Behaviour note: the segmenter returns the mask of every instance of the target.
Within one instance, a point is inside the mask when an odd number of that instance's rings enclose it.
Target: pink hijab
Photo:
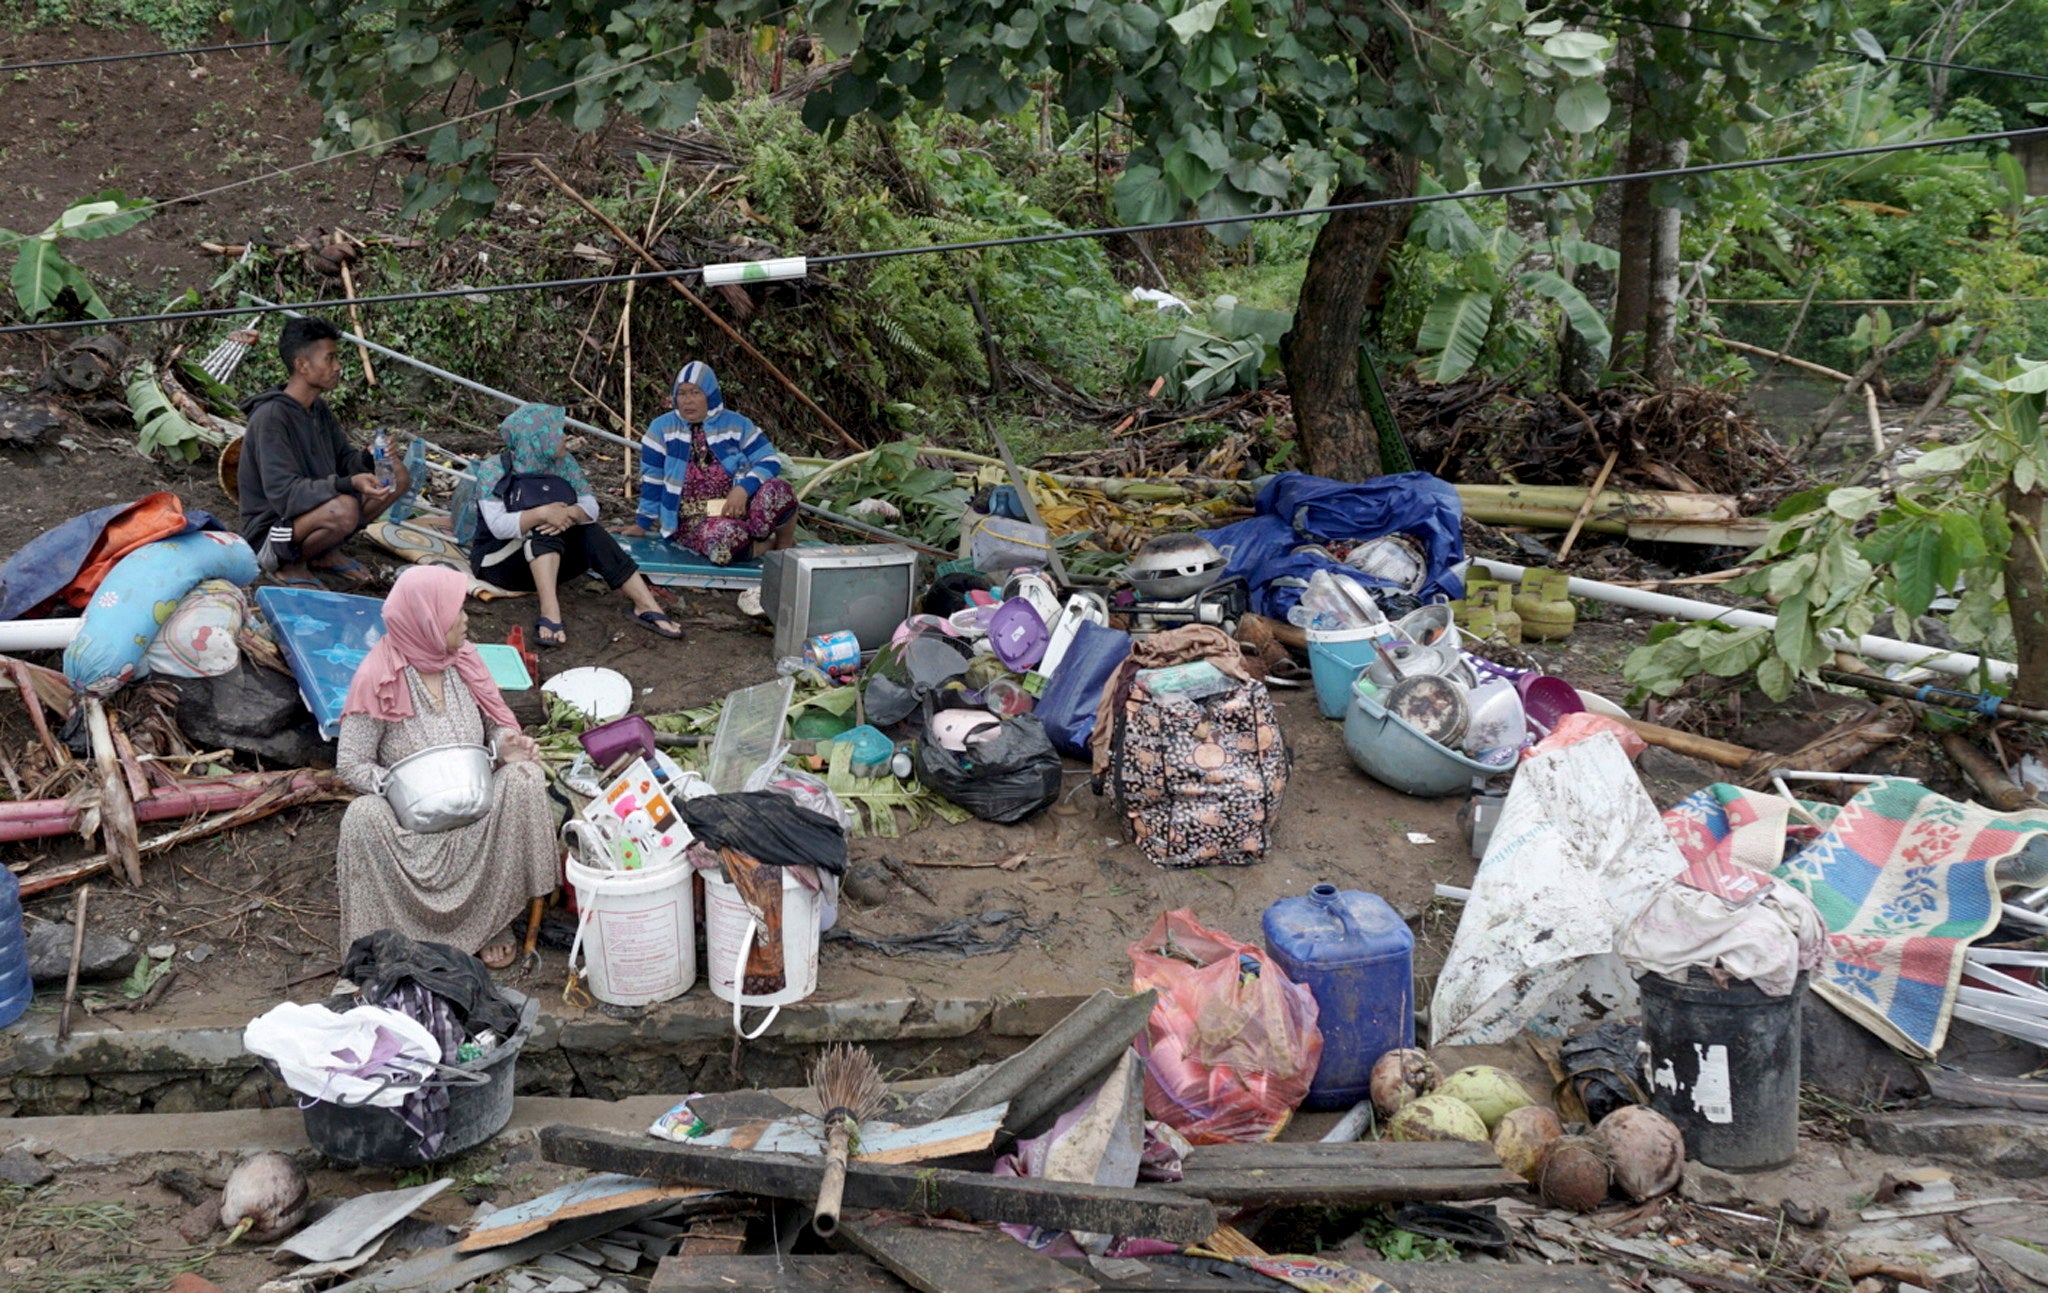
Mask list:
[[[412,566],[398,576],[383,606],[384,637],[373,647],[354,674],[343,711],[344,715],[364,713],[385,721],[402,721],[416,713],[403,672],[407,664],[424,674],[454,669],[485,716],[495,727],[519,730],[519,725],[475,647],[467,641],[451,653],[446,646],[446,635],[462,613],[468,586],[468,577],[448,567]]]

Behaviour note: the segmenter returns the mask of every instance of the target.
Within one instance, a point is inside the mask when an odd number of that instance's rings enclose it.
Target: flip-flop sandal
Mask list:
[[[656,611],[634,613],[632,619],[648,631],[666,639],[679,640],[684,637],[683,631],[666,612]]]
[[[566,631],[563,622],[537,617],[535,623],[535,643],[542,649],[554,649],[567,645]]]
[[[266,577],[273,586],[289,588],[327,591],[327,585],[314,575],[292,575],[272,574]]]
[[[1511,1239],[1491,1206],[1473,1209],[1434,1204],[1416,1203],[1403,1206],[1394,1214],[1393,1223],[1397,1228],[1428,1238],[1446,1241],[1462,1247],[1485,1252],[1501,1252],[1510,1249]]]
[[[516,943],[508,940],[492,944],[483,949],[478,958],[488,968],[494,971],[501,971],[511,966],[518,958],[518,947]]]
[[[351,588],[360,589],[373,584],[376,580],[374,573],[360,561],[345,557],[337,563],[330,565],[313,565],[308,567],[320,574],[329,575],[341,580]]]

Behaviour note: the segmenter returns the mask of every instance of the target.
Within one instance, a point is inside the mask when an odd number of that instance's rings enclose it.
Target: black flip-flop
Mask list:
[[[535,623],[535,643],[542,649],[554,649],[567,645],[566,631],[562,622],[537,616]]]
[[[660,637],[671,640],[681,640],[684,636],[683,631],[668,613],[663,611],[635,612],[632,617],[637,624]]]
[[[1395,1227],[1426,1238],[1450,1242],[1461,1247],[1487,1252],[1501,1252],[1509,1249],[1512,1241],[1492,1206],[1474,1209],[1424,1203],[1410,1203],[1394,1213],[1392,1222]]]

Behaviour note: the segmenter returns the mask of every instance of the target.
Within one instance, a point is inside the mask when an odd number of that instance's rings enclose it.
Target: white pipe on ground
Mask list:
[[[39,650],[61,650],[67,648],[83,627],[83,617],[8,621],[0,623],[0,654],[11,654],[22,651]]]
[[[1570,594],[1671,618],[1699,621],[1716,620],[1732,626],[1775,629],[1778,620],[1774,615],[1573,577],[1569,581]],[[2010,683],[2016,676],[2017,666],[2011,662],[1982,659],[1978,656],[1869,635],[1853,640],[1842,634],[1830,634],[1827,640],[1830,646],[1883,662],[1918,666],[1954,676],[1970,675],[1987,666],[1991,681]],[[1473,558],[1473,563],[1497,579],[1519,581],[1526,572],[1524,567],[1484,558]]]

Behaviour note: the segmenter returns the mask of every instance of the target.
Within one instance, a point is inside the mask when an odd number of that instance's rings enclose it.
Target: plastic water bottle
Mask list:
[[[376,477],[381,487],[389,488],[393,483],[394,478],[391,466],[389,436],[388,431],[380,429],[373,435],[372,454]]]
[[[26,1010],[34,995],[34,987],[30,977],[22,910],[20,905],[18,881],[11,871],[0,867],[0,1029],[12,1025]]]
[[[407,446],[403,459],[408,475],[408,482],[405,489],[387,511],[387,518],[394,522],[405,522],[412,515],[427,473],[425,441],[415,436]]]

